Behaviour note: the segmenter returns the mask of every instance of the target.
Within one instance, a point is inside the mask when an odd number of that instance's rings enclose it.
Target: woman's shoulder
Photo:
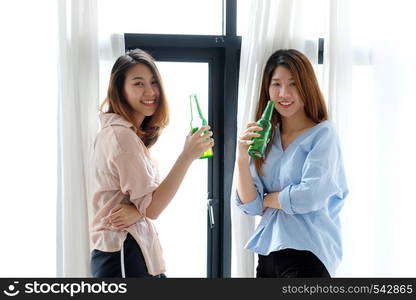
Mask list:
[[[313,133],[318,137],[327,137],[332,136],[336,137],[337,135],[337,131],[334,123],[330,120],[326,120],[316,124],[313,128]]]
[[[316,128],[314,132],[312,142],[311,144],[312,148],[319,147],[329,148],[336,147],[334,148],[339,148],[339,139],[336,127],[333,121],[329,120],[326,120],[320,123],[319,123],[315,126]]]
[[[107,150],[104,152],[110,152],[117,155],[124,153],[130,153],[134,154],[143,152],[146,147],[141,140],[137,135],[134,130],[132,125],[121,117],[115,114],[105,114],[107,115],[101,116],[102,126],[101,130],[98,134],[97,139],[97,147],[101,147]]]
[[[143,152],[144,148],[146,148],[142,141],[133,130],[134,129],[121,126],[114,125],[110,127],[114,137],[116,143],[120,150],[120,153],[128,153],[135,154]]]

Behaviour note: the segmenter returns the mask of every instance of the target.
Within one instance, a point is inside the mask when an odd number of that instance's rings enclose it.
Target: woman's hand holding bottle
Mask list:
[[[237,160],[246,160],[248,161],[250,156],[248,154],[248,148],[253,142],[252,138],[254,137],[258,137],[261,135],[255,132],[258,131],[262,130],[262,128],[258,126],[258,122],[251,122],[246,125],[246,129],[239,135],[237,145]]]
[[[192,161],[199,158],[206,150],[214,146],[214,139],[210,137],[214,134],[209,130],[211,126],[203,126],[193,134],[190,133],[186,138],[183,151],[182,152],[182,156]]]

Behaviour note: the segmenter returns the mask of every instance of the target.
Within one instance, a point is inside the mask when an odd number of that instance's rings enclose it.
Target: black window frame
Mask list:
[[[148,52],[158,61],[185,62],[209,62],[209,87],[208,91],[209,103],[209,122],[213,131],[216,144],[213,158],[209,158],[208,177],[208,191],[207,204],[212,206],[214,214],[215,226],[210,226],[209,208],[207,211],[208,250],[207,265],[207,278],[226,278],[231,277],[231,228],[230,205],[231,190],[235,157],[237,117],[238,81],[241,46],[241,37],[237,36],[237,0],[223,0],[223,35],[144,34],[130,33],[124,33],[125,45],[125,50],[140,48]]]

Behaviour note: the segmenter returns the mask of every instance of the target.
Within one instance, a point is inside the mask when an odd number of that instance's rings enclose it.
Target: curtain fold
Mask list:
[[[413,1],[400,0],[393,3],[387,0],[379,1],[346,1],[331,1],[331,26],[332,30],[329,40],[330,97],[342,145],[350,192],[341,215],[343,227],[344,257],[337,274],[346,277],[402,277],[415,276],[416,262],[412,258],[416,248],[416,240],[412,237],[416,222],[413,213],[416,207],[412,193],[407,187],[412,186],[416,159],[413,154],[416,144],[413,139],[415,126],[412,121],[416,105],[414,94],[414,83],[416,64],[414,57],[416,42],[412,29],[416,26],[416,21],[412,14],[416,7]]]
[[[93,153],[94,141],[99,128],[99,106],[106,94],[112,66],[117,58],[124,53],[124,35],[101,29],[99,25],[109,21],[101,14],[98,0],[59,0],[58,4],[59,26],[59,65],[58,70],[59,82],[58,127],[58,193],[57,216],[57,276],[62,277],[90,277],[90,258],[89,225],[91,221],[91,201],[94,191],[94,178]]]
[[[90,277],[89,258],[88,215],[88,201],[92,195],[93,183],[92,151],[94,139],[98,129],[97,113],[99,94],[99,65],[97,23],[97,0],[74,0],[70,1],[60,0],[58,5],[59,23],[59,93],[58,124],[58,180],[57,245],[57,277]]]

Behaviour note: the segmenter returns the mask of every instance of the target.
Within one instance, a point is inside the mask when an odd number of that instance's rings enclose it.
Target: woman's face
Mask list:
[[[279,112],[282,117],[288,118],[295,115],[299,113],[304,113],[304,103],[301,99],[297,88],[294,80],[290,71],[286,68],[282,66],[278,66],[274,71],[272,75],[270,84],[269,89],[270,100],[275,101],[275,109]]]
[[[136,117],[141,121],[147,116],[152,116],[156,111],[159,104],[160,90],[159,85],[150,68],[143,64],[139,63],[132,67],[127,71],[124,86],[124,95],[132,108],[134,109]]]

